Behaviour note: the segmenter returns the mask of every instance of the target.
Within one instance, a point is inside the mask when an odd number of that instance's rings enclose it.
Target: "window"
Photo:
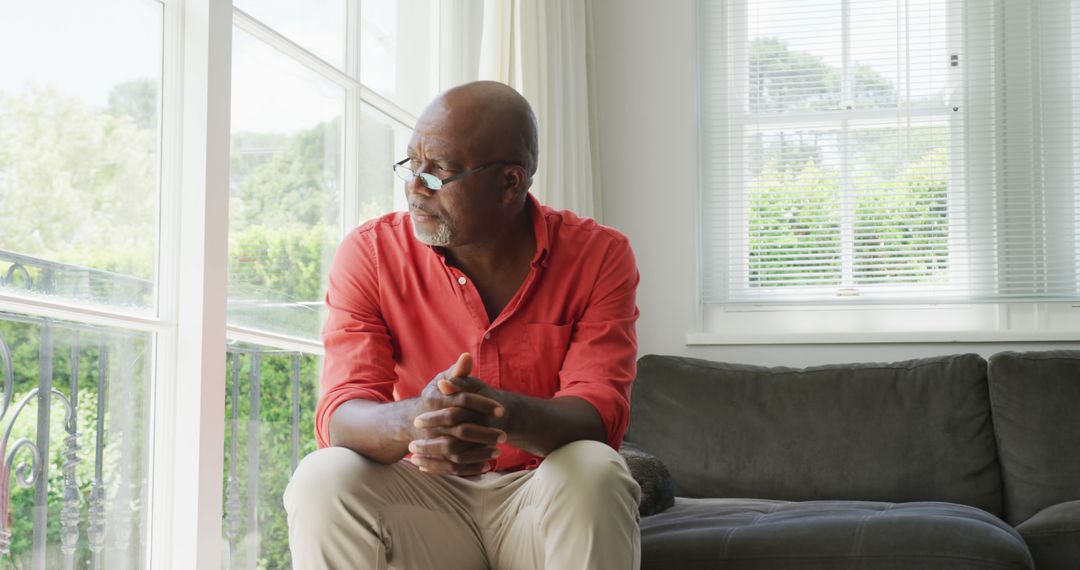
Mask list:
[[[119,312],[154,315],[156,306],[155,271],[158,237],[160,98],[162,78],[162,8],[155,2],[109,1],[94,9],[79,3],[34,3],[5,6],[0,23],[0,51],[6,54],[28,53],[33,57],[5,57],[5,70],[0,79],[0,247],[7,252],[2,262],[2,286],[9,291],[91,305]],[[34,25],[56,17],[49,26]]]
[[[368,219],[405,206],[390,166],[402,155],[421,106],[434,96],[439,82],[439,9],[427,1],[291,0],[217,2],[213,0],[49,0],[0,6],[0,51],[6,55],[0,88],[0,398],[0,567],[65,568],[288,568],[290,564],[282,493],[299,459],[315,448],[312,417],[318,392],[325,280],[334,251],[344,234]],[[423,38],[403,39],[413,29]]]
[[[320,329],[325,316],[323,297],[332,258],[342,236],[366,220],[405,206],[390,166],[404,153],[419,107],[434,96],[436,74],[414,73],[438,61],[429,49],[399,51],[413,58],[396,66],[393,47],[404,41],[405,26],[434,26],[435,15],[427,2],[324,2],[237,2],[233,18],[229,198],[228,329],[222,543],[229,544],[221,559],[230,568],[290,568],[287,527],[281,497],[298,460],[314,449],[313,420],[321,361]],[[390,49],[377,60],[366,54],[367,45]],[[360,44],[359,54],[344,48]]]
[[[93,3],[56,1],[4,3],[0,10],[0,50],[4,60],[0,86],[0,420],[0,568],[135,568],[148,556],[151,420],[155,349],[168,326],[160,311],[160,221],[163,113],[172,110],[162,103],[165,9],[159,2],[108,0]]]
[[[1080,76],[1079,3],[1072,0],[1042,0],[1026,3],[913,0],[799,0],[700,2],[702,289],[705,330],[776,331],[783,333],[910,333],[913,341],[923,332],[951,333],[1011,329],[1000,317],[1037,305],[1044,315],[1029,328],[1052,334],[1054,329],[1080,331],[1080,317],[1071,305],[1080,299],[1080,186],[1076,169],[1080,166],[1080,98],[1075,87]],[[942,320],[940,308],[948,306],[956,317]]]

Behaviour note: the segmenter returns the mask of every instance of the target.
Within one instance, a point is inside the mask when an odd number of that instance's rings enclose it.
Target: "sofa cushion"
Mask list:
[[[1049,507],[1038,513],[1020,525],[1017,529],[1028,545],[1037,568],[1041,570],[1075,570],[1080,562],[1080,501],[1073,501]]]
[[[667,468],[657,457],[633,443],[624,440],[619,450],[633,478],[639,485],[641,489],[639,504],[639,516],[644,517],[656,514],[673,506],[675,498],[673,481]]]
[[[671,510],[642,520],[642,570],[677,568],[681,570],[714,569],[734,570],[853,569],[867,570],[902,569],[996,570],[1033,568],[1030,556],[1018,533],[998,518],[976,508],[947,503],[892,503],[837,501],[792,502],[738,499],[679,499]]]
[[[977,506],[994,514],[1001,514],[1001,480],[989,407],[985,361],[975,353],[884,364],[844,364],[800,369],[759,367],[666,356],[646,356],[640,359],[632,396],[631,423],[626,437],[657,455],[671,471],[677,495],[688,497],[754,497],[793,501],[843,499],[898,502],[945,501]]]
[[[1080,351],[1059,350],[1038,352],[1005,352],[992,355],[989,364],[990,394],[1005,486],[1005,518],[1015,526],[1049,506],[1068,501],[1080,500],[1080,380]]]

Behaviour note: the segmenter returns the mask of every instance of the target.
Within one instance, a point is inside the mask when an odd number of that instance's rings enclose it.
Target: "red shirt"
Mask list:
[[[442,249],[426,245],[415,238],[408,213],[392,213],[364,224],[344,238],[332,265],[326,302],[329,312],[323,331],[325,351],[320,398],[315,421],[319,447],[328,446],[330,417],[341,403],[359,398],[383,403],[416,397],[435,375],[452,365],[462,352],[472,352],[476,360],[471,374],[495,388],[545,398],[576,396],[592,404],[603,420],[608,444],[618,450],[628,423],[630,387],[636,373],[636,288],[640,277],[627,237],[592,220],[542,206],[530,193],[528,203],[538,248],[524,283],[495,320],[490,323],[479,293],[462,271],[448,265]],[[494,469],[508,470],[539,465],[539,458],[504,443]]]

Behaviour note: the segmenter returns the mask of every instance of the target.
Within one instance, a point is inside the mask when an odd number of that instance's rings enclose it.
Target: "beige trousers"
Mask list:
[[[472,570],[493,568],[498,570],[541,569],[563,570],[586,569],[636,570],[641,560],[637,510],[640,488],[630,475],[621,456],[604,443],[579,440],[552,452],[536,470],[464,478],[423,473],[407,461],[385,466],[345,448],[326,448],[310,454],[301,462],[285,492],[284,501],[288,513],[289,537],[294,569],[332,569]]]

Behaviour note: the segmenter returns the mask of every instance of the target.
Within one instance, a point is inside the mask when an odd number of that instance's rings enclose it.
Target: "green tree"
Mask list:
[[[325,289],[325,280],[338,238],[336,225],[316,224],[310,227],[292,226],[277,228],[260,225],[250,226],[240,231],[230,233],[229,247],[230,317],[234,321],[281,333],[317,337],[323,312],[321,302]]]
[[[944,147],[936,147],[910,161],[891,178],[866,181],[858,190],[855,205],[857,214],[854,229],[854,276],[856,284],[944,282],[948,276],[948,249],[949,227],[946,174],[947,152]]]
[[[78,99],[52,89],[32,89],[19,96],[0,92],[0,217],[0,248],[64,263],[84,265],[146,279],[152,276],[155,250],[158,165],[156,131],[140,127],[130,115],[116,116],[92,109]]]
[[[232,181],[235,189],[230,204],[230,219],[233,229],[259,225],[276,228],[301,226],[308,227],[337,221],[340,196],[340,170],[341,128],[339,119],[292,135],[257,133],[239,133],[233,138]]]
[[[129,117],[141,129],[156,131],[158,124],[158,82],[153,79],[146,78],[129,81],[117,85],[109,92],[107,112],[115,117]]]
[[[840,108],[842,70],[825,62],[822,57],[805,51],[790,49],[785,41],[774,37],[761,37],[753,39],[750,45],[748,87],[751,112],[756,114],[816,110],[832,110]],[[862,108],[896,105],[897,100],[895,87],[892,82],[867,65],[855,61],[852,71],[852,105]]]
[[[840,201],[838,173],[811,161],[793,168],[771,160],[750,183],[748,190],[749,208],[749,285],[756,287],[770,287],[792,285],[803,285],[801,273],[813,273],[818,280],[812,285],[837,285],[841,279]]]

